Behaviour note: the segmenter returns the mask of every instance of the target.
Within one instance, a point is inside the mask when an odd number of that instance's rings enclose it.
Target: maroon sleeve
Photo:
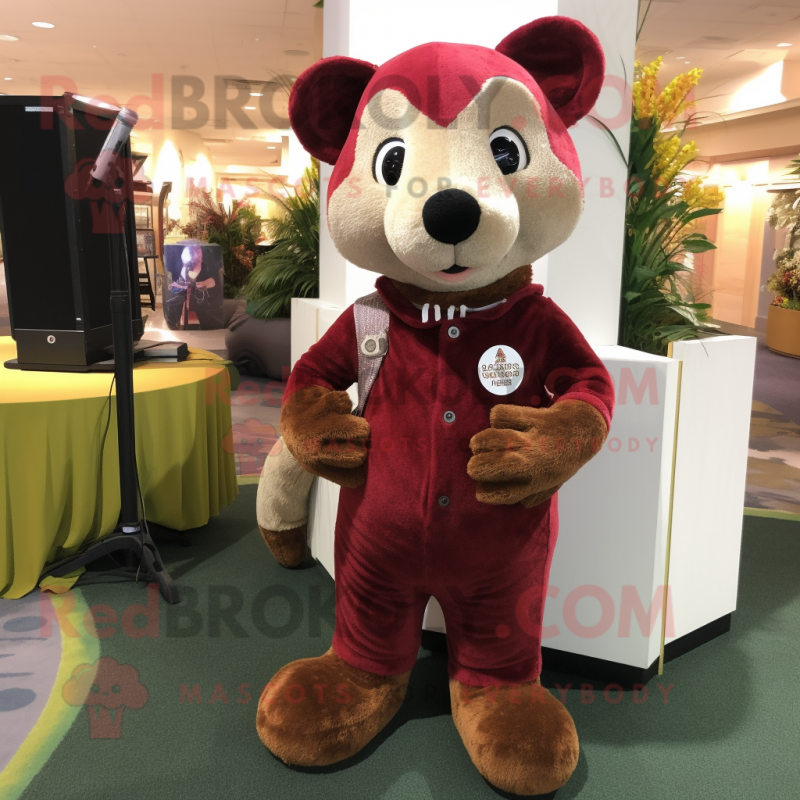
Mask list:
[[[292,370],[287,385],[284,400],[296,391],[313,386],[320,386],[333,390],[347,390],[358,378],[357,348],[353,307],[349,306],[338,318],[320,340],[309,349],[298,361]]]
[[[550,298],[542,298],[546,310],[544,327],[545,353],[541,377],[547,390],[554,395],[553,403],[568,399],[581,400],[594,406],[602,415],[609,426],[613,415],[615,400],[615,392],[612,380],[601,360],[569,317]]]

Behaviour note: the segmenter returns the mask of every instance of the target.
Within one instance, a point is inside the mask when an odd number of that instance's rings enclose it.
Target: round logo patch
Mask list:
[[[498,345],[490,348],[481,356],[478,366],[478,375],[483,386],[490,392],[496,395],[507,395],[515,391],[520,385],[524,377],[524,364],[518,352],[507,345]]]

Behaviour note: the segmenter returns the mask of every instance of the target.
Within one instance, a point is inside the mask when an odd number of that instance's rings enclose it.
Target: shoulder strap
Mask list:
[[[358,353],[358,404],[353,413],[357,416],[363,416],[367,400],[388,349],[389,312],[378,291],[357,300],[354,305],[354,312]]]

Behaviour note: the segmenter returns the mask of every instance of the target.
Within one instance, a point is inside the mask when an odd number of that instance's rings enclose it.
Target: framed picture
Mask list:
[[[220,329],[224,327],[222,308],[224,279],[222,253],[220,245],[194,240],[184,240],[183,242],[166,244],[164,248],[164,274],[162,278],[162,293],[164,314],[168,327],[173,330],[200,329]]]
[[[148,229],[152,228],[152,209],[150,205],[141,203],[136,203],[134,206],[135,223],[137,228],[141,228]]]
[[[156,257],[156,247],[154,230],[150,229],[139,229],[136,231],[137,241],[137,254],[139,258]]]

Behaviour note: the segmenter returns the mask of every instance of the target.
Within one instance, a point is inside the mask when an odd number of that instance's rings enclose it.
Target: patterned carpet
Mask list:
[[[800,515],[800,426],[780,412],[761,402],[754,401],[751,419],[750,442],[745,502],[746,508],[776,511]]]
[[[773,353],[766,347],[763,334],[758,334],[758,340],[751,421],[750,442],[745,505],[748,513],[762,515],[791,516],[800,520],[800,360]]]
[[[241,482],[255,481],[260,474],[264,462],[268,453],[280,435],[279,429],[280,409],[285,383],[267,379],[242,376],[241,384],[232,392],[232,405],[233,437],[237,471]]]

